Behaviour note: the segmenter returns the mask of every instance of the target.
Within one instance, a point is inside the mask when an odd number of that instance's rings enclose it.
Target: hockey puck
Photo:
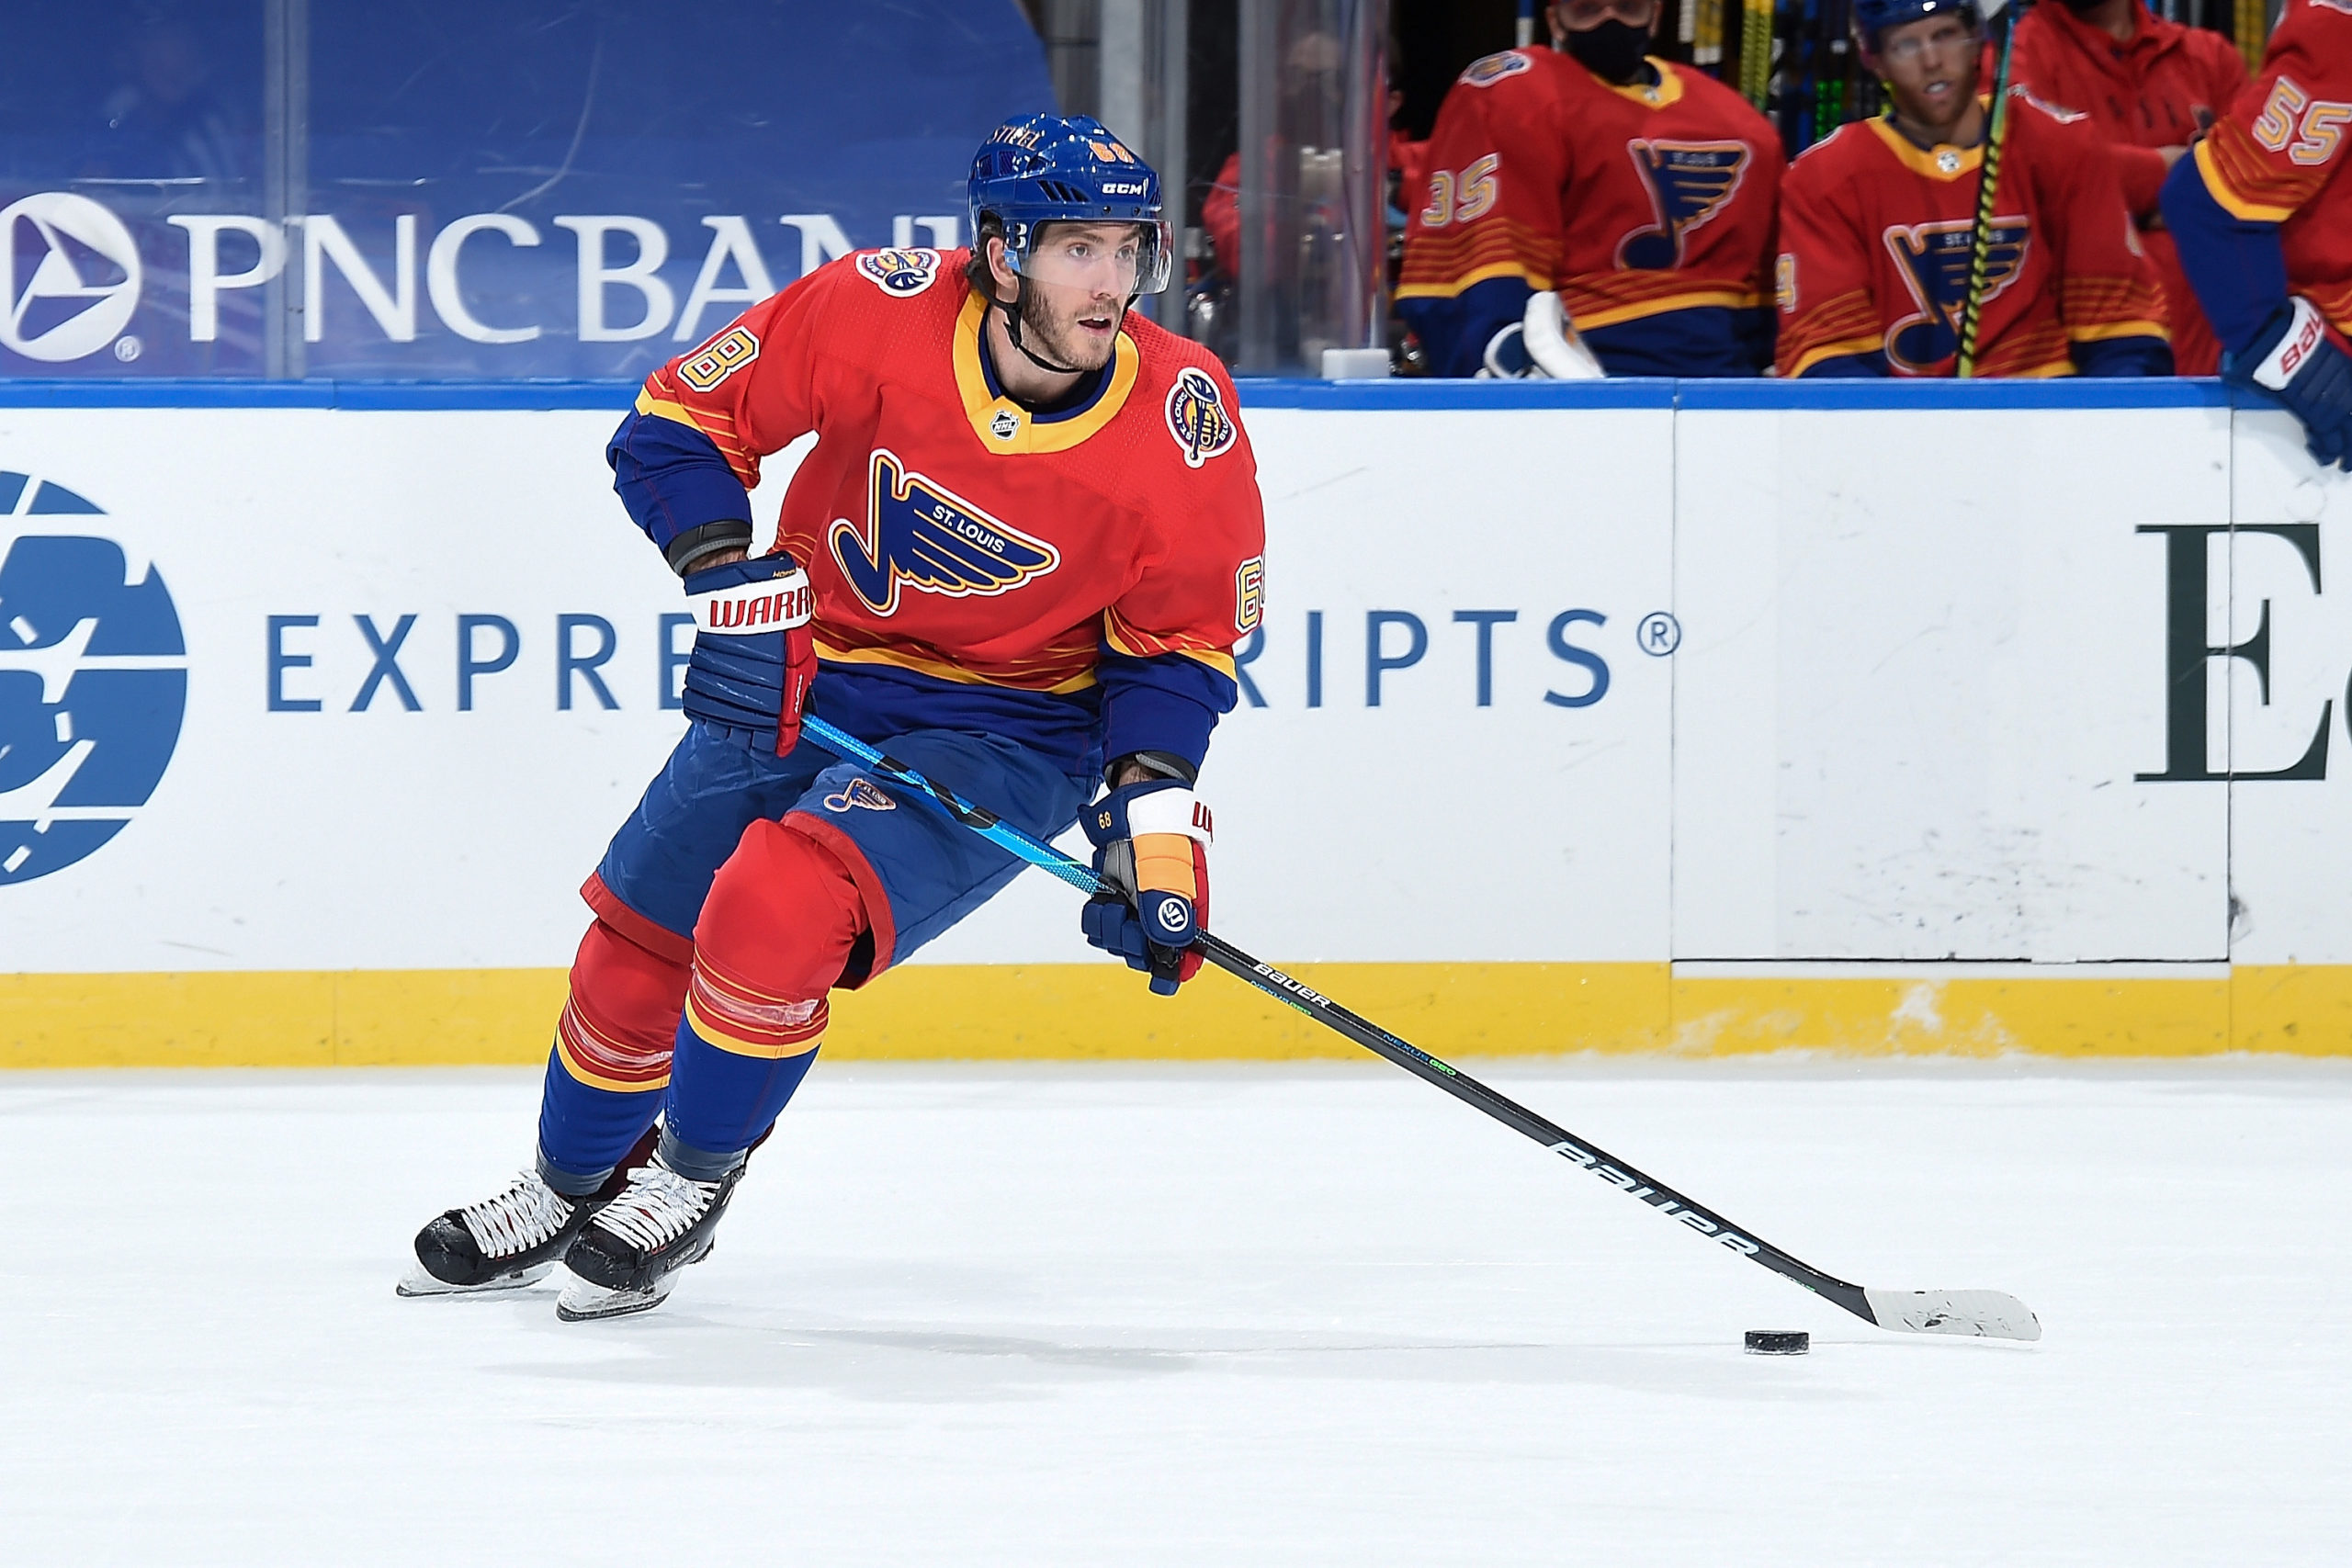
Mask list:
[[[1809,1334],[1805,1331],[1749,1330],[1745,1333],[1745,1348],[1747,1353],[1760,1355],[1803,1355],[1809,1352]]]

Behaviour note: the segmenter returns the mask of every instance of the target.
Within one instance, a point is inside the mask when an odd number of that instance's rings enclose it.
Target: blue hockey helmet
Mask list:
[[[1955,16],[1972,29],[1982,29],[1984,16],[1976,0],[1853,0],[1851,15],[1854,31],[1865,48],[1875,53],[1884,31],[1894,28],[1942,16]]]
[[[1098,120],[1086,116],[1064,118],[1038,112],[1012,120],[993,131],[975,156],[968,185],[971,230],[976,246],[984,243],[984,220],[993,219],[1015,272],[1029,276],[1038,230],[1048,222],[1135,223],[1142,232],[1134,293],[1157,293],[1166,287],[1172,268],[1172,232],[1163,212],[1160,180],[1156,172]]]

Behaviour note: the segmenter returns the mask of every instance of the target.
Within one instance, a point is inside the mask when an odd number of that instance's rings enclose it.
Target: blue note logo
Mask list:
[[[891,248],[861,254],[857,262],[858,269],[886,293],[897,298],[910,298],[926,291],[938,275],[940,257],[936,250],[925,248]]]
[[[171,758],[181,729],[187,697],[186,644],[171,596],[152,563],[132,564],[112,538],[38,531],[65,520],[98,516],[101,509],[59,484],[0,470],[0,886],[31,880],[74,864],[107,844],[151,797]]]
[[[1229,450],[1238,439],[1238,428],[1225,404],[1220,389],[1214,378],[1199,367],[1186,367],[1178,373],[1165,403],[1167,426],[1183,453],[1187,466],[1197,468],[1208,459]]]
[[[821,803],[830,812],[845,813],[854,808],[879,811],[890,811],[898,808],[895,800],[867,780],[862,777],[854,779],[842,789],[826,795]]]
[[[1627,142],[1627,150],[1650,197],[1655,223],[1626,234],[1616,248],[1616,265],[1626,269],[1669,270],[1683,265],[1687,239],[1727,208],[1741,184],[1752,156],[1750,148],[1741,141],[1694,142],[1635,140]]]
[[[1887,333],[1885,352],[1892,366],[1904,374],[1928,374],[1957,354],[1959,320],[1968,294],[1973,220],[1960,219],[1887,228],[1883,237],[1917,307],[1916,312],[1897,321]],[[1988,307],[2019,276],[2030,251],[2030,220],[2022,215],[1997,219],[1991,223],[1985,288],[1978,309]]]
[[[139,303],[141,277],[141,259],[132,234],[113,212],[91,199],[69,193],[43,192],[27,196],[0,209],[0,344],[29,359],[58,364],[82,358],[111,344],[129,322]]]
[[[892,616],[899,608],[901,585],[950,597],[1001,595],[1057,569],[1061,562],[1054,546],[1010,527],[923,475],[909,470],[894,452],[878,448],[872,453],[868,514],[864,525],[836,519],[830,532],[830,545],[851,589],[878,616]]]

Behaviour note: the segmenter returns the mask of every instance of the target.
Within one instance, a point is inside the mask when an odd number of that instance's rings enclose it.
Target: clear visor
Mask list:
[[[1038,225],[1039,232],[1023,251],[1011,257],[1018,273],[1034,280],[1060,287],[1081,288],[1095,294],[1125,297],[1161,292],[1167,286],[1171,272],[1172,235],[1166,222],[1091,223],[1059,221]]]

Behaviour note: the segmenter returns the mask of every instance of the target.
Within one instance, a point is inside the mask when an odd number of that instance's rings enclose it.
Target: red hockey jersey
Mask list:
[[[1753,309],[1762,302],[1784,159],[1777,133],[1741,96],[1699,72],[1655,59],[1656,85],[1612,86],[1564,52],[1539,46],[1486,57],[1469,67],[1445,100],[1426,149],[1426,186],[1410,213],[1397,296],[1399,302],[1456,299],[1491,278],[1519,279],[1529,290],[1556,289],[1575,327],[1587,333],[1692,308]]]
[[[1062,723],[1057,698],[1092,700],[1104,660],[1125,661],[1109,702],[1110,752],[1167,749],[1197,763],[1210,721],[1233,703],[1233,648],[1260,623],[1264,528],[1252,455],[1227,373],[1204,350],[1130,315],[1105,371],[1074,406],[1034,413],[1002,394],[983,344],[984,302],[963,276],[967,252],[895,249],[854,254],[823,266],[650,376],[615,447],[659,453],[681,425],[722,457],[743,491],[757,485],[762,459],[813,431],[819,437],[786,489],[776,544],[806,566],[814,592],[814,639],[829,673],[912,672],[937,723],[1001,728],[1033,706],[1041,734]],[[707,523],[725,503],[655,465],[631,511],[676,504],[673,534]],[[1195,737],[1168,731],[1163,698],[1173,693],[1208,711]],[[1122,735],[1119,691],[1139,692]],[[834,681],[833,701],[855,687]]]
[[[2272,39],[2261,70],[2193,154],[2207,190],[2220,207],[2238,220],[2277,223],[2291,291],[2307,296],[2339,331],[2352,333],[2352,178],[2342,175],[2352,154],[2352,0],[2300,0],[2288,9]]]
[[[1959,321],[1967,295],[1982,149],[1917,148],[1883,118],[1847,125],[1800,157],[1785,183],[1777,295],[1781,321],[1777,361],[1782,376],[1870,367],[1900,376],[1951,376],[1956,369]],[[2015,96],[1996,196],[1989,265],[1977,344],[1977,373],[1991,377],[2162,373],[2169,368],[2162,294],[2117,188],[2111,164],[2081,117],[2053,113],[2021,92]]]
[[[2041,101],[2085,114],[2108,144],[2126,205],[2143,227],[2143,243],[2164,287],[2177,369],[2183,375],[2211,375],[2217,369],[2220,349],[2183,272],[2172,236],[2156,222],[2158,193],[2168,170],[2162,149],[2187,147],[2212,125],[2242,90],[2248,77],[2244,57],[2220,34],[2160,18],[2134,0],[2135,31],[2128,43],[2083,20],[2064,5],[2037,6],[2017,25],[2012,79]]]

